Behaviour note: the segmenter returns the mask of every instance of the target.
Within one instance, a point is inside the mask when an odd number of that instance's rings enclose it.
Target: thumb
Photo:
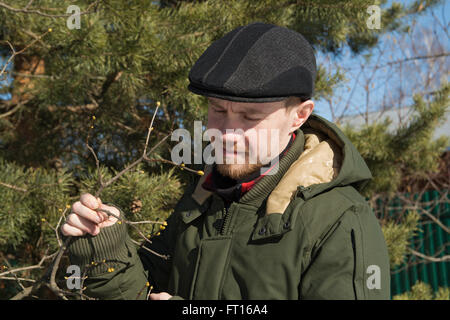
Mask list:
[[[106,204],[102,204],[100,208],[108,211],[115,215],[116,216],[111,215],[110,217],[106,212],[102,211],[98,211],[100,212],[106,216],[106,217],[102,223],[100,225],[101,228],[109,226],[114,225],[118,220],[115,216],[120,217],[120,212],[116,207],[107,205]]]

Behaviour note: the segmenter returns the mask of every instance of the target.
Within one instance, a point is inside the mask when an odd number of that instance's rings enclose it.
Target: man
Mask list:
[[[117,223],[115,218],[101,215],[96,209],[101,208],[123,216],[122,211],[86,193],[73,205],[72,212],[61,229],[64,236],[76,236],[69,248],[71,263],[84,266],[96,262],[88,268],[85,293],[90,296],[107,299],[145,299],[148,285],[154,286],[150,299],[388,299],[390,295],[388,253],[378,221],[360,192],[371,178],[371,174],[363,159],[348,139],[334,124],[312,113],[315,104],[311,101],[316,73],[316,65],[312,46],[299,34],[286,28],[264,23],[253,23],[233,30],[212,44],[197,61],[189,73],[190,91],[209,97],[208,129],[221,131],[220,139],[212,142],[222,144],[225,161],[205,168],[205,175],[187,190],[167,221],[167,227],[144,248],[137,249],[128,236],[126,225]],[[258,140],[271,144],[269,153],[263,158]],[[257,158],[250,162],[250,152],[256,150]],[[151,253],[147,249],[170,257],[165,259]]]

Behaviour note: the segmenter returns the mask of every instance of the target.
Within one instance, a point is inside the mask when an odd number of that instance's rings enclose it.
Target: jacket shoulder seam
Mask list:
[[[367,204],[366,201],[359,201],[353,198],[349,197],[346,193],[341,190],[341,188],[336,188],[336,191],[346,198],[348,200],[354,205],[363,204]],[[354,189],[355,192],[359,192],[354,188],[355,187],[349,186]]]

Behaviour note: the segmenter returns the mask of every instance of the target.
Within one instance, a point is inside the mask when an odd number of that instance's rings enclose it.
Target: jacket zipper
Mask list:
[[[351,241],[352,245],[354,262],[353,269],[353,287],[355,298],[355,300],[358,300],[358,298],[355,280],[356,276],[356,270],[357,260],[356,262],[357,255],[356,251],[355,236],[353,228],[351,231]]]
[[[224,213],[223,220],[220,232],[220,235],[223,235],[224,233],[225,228],[227,220],[228,220],[228,211],[229,209],[226,205],[223,210],[225,211]]]

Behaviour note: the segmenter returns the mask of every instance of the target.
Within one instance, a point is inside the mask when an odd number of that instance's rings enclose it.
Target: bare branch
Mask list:
[[[103,186],[103,183],[101,171],[98,158],[97,158],[96,154],[92,148],[90,147],[88,143],[86,143],[87,148],[90,150],[94,157],[96,162],[97,171],[99,184],[101,186]],[[95,196],[98,197],[98,195]]]
[[[146,149],[147,150],[149,139],[151,132],[153,129],[153,123],[157,113],[159,106],[160,106],[158,102],[154,113],[149,127],[145,145],[143,155],[143,156],[145,160],[149,159],[147,157]]]
[[[0,273],[0,276],[11,274],[28,270],[38,269],[42,268],[43,261],[53,258],[55,254],[51,254],[53,255],[45,256],[43,257],[40,262],[36,265],[35,265],[13,269]]]
[[[0,279],[5,280],[16,280],[23,281],[34,282],[32,283],[36,282],[36,280],[14,276],[15,277],[0,277]],[[24,291],[25,289],[27,288],[25,288],[21,285]]]
[[[22,289],[23,290],[25,290],[25,288],[22,284],[20,278],[19,279],[15,273],[13,273],[13,276],[15,277],[4,277],[2,278],[7,278],[7,280],[16,280],[19,285]],[[0,252],[0,255],[3,259],[9,268],[11,268],[11,266],[9,262],[3,254],[4,253]]]
[[[438,258],[432,256],[428,256],[421,253],[417,251],[410,248],[409,247],[410,252],[416,256],[432,262],[440,262],[449,261],[450,259],[450,255],[446,255],[442,257]]]
[[[46,13],[39,10],[33,9],[28,9],[32,2],[31,0],[23,9],[15,8],[9,5],[2,2],[0,2],[0,7],[2,7],[13,12],[20,13],[31,14],[35,14],[46,17],[53,18],[64,18],[69,17],[73,14],[69,13],[61,14],[57,15],[51,14]],[[88,6],[88,7],[85,11],[81,12],[80,11],[80,16],[88,14],[96,11],[96,7],[95,9],[91,11],[91,7],[97,6],[100,1],[98,0]]]
[[[0,72],[0,76],[4,73],[6,69],[9,64],[14,58],[16,56],[22,53],[32,46],[43,37],[50,32],[51,32],[51,29],[49,29],[44,33],[27,45],[22,49],[18,51],[17,52],[9,41],[3,41],[5,42],[9,45],[13,53],[8,59],[3,68]]]
[[[145,221],[130,221],[127,223],[131,225],[138,224],[159,224],[163,225],[167,222],[161,221],[152,221],[149,220]]]
[[[19,191],[23,192],[27,192],[29,190],[19,187],[9,184],[2,182],[0,182],[0,185],[2,185],[9,188]]]
[[[101,192],[102,190],[110,185],[120,178],[120,177],[143,161],[144,159],[142,155],[138,160],[135,161],[127,167],[125,168],[115,176],[102,185],[95,195],[98,196]],[[169,134],[166,136],[157,143],[147,154],[147,155],[151,153],[160,145],[171,135]]]
[[[137,245],[141,248],[145,250],[162,258],[167,260],[168,258],[169,260],[169,256],[162,255],[142,245],[144,244],[140,243],[139,242],[132,239],[131,241]]]

